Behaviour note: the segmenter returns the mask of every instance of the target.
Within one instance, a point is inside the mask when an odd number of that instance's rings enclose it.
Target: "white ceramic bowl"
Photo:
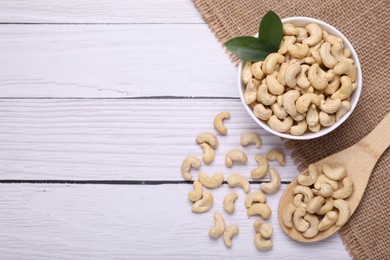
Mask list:
[[[355,108],[358,102],[361,93],[362,85],[362,77],[361,66],[357,55],[353,47],[346,37],[342,33],[332,26],[320,20],[315,19],[307,17],[291,17],[289,18],[282,19],[282,23],[291,23],[296,26],[303,27],[310,23],[315,23],[319,25],[322,29],[326,30],[329,34],[334,35],[339,37],[343,40],[344,46],[350,49],[351,53],[351,57],[354,61],[357,67],[357,87],[350,97],[351,110],[342,117],[331,126],[330,127],[322,128],[318,133],[307,132],[300,136],[295,136],[290,134],[284,133],[280,133],[270,128],[266,122],[262,121],[256,117],[250,107],[245,103],[244,98],[244,93],[245,87],[241,79],[241,73],[243,65],[243,61],[239,64],[238,73],[238,84],[241,101],[249,114],[253,119],[256,123],[264,129],[273,134],[281,137],[289,139],[304,140],[317,138],[325,135],[336,129],[338,127],[349,117]]]

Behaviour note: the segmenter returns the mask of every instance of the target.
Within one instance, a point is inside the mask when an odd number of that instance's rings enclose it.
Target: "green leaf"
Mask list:
[[[273,47],[272,53],[273,52],[277,52],[280,46],[283,36],[283,26],[280,18],[277,14],[272,11],[268,11],[261,20],[259,28],[259,36],[258,38],[263,42],[267,43]]]
[[[268,44],[262,41],[255,37],[247,36],[243,36],[241,37],[237,37],[232,39],[228,41],[224,44],[229,50],[231,52],[238,57],[243,60],[250,61],[257,61],[264,60],[270,53],[274,52],[274,48]]]

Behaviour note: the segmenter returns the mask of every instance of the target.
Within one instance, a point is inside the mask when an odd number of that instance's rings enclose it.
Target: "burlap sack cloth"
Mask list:
[[[194,0],[195,5],[200,11],[204,19],[220,41],[224,42],[234,37],[244,35],[254,35],[257,31],[260,18],[269,10],[273,10],[282,18],[294,16],[307,16],[322,20],[336,27],[350,40],[358,54],[361,62],[363,73],[363,90],[358,106],[348,120],[341,126],[330,134],[318,139],[306,141],[289,141],[285,144],[293,150],[292,157],[301,170],[309,164],[354,144],[371,131],[390,110],[390,0],[371,1],[367,0],[348,1],[344,0],[291,0],[287,1],[275,0],[270,1],[260,0]],[[347,224],[341,229],[340,234],[344,244],[352,257],[356,259],[390,259],[390,148],[383,155],[373,172],[363,199],[359,207]]]

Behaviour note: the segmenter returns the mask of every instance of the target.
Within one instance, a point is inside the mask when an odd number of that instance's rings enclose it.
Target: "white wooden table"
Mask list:
[[[195,144],[194,137],[202,131],[211,130],[213,118],[219,111],[230,111],[233,118],[226,123],[230,135],[221,138],[215,162],[204,170],[210,173],[221,171],[227,174],[237,172],[248,174],[255,165],[253,158],[258,151],[254,147],[244,148],[251,160],[247,165],[227,169],[224,165],[224,154],[229,149],[239,146],[239,136],[246,131],[254,131],[261,134],[264,144],[259,153],[264,153],[273,148],[285,149],[279,138],[271,136],[257,126],[246,113],[239,100],[236,85],[236,70],[190,0],[134,0],[130,1],[90,0],[1,0],[0,5],[0,153],[0,259],[217,259],[221,258],[302,259],[349,259],[338,234],[320,243],[307,245],[293,242],[279,228],[276,220],[278,199],[288,183],[298,172],[289,157],[285,168],[270,164],[281,172],[283,184],[279,193],[268,197],[274,213],[270,222],[274,225],[274,250],[265,253],[256,250],[252,241],[254,233],[252,226],[254,219],[246,217],[243,201],[244,195],[240,190],[236,214],[227,216],[221,206],[223,197],[231,190],[227,185],[213,192],[215,196],[215,207],[207,213],[198,215],[192,213],[186,196],[192,185],[183,182],[179,170],[182,159],[189,154],[202,154],[199,146]],[[240,230],[232,249],[225,248],[221,239],[213,240],[208,237],[207,231],[213,224],[213,211],[223,212],[227,223],[238,223]],[[258,189],[258,184],[252,184],[252,190]]]

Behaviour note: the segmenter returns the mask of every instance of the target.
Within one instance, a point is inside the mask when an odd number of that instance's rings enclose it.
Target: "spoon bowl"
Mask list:
[[[346,149],[325,158],[313,164],[319,169],[321,169],[323,164],[327,163],[333,167],[343,166],[346,168],[347,174],[353,182],[354,190],[350,197],[346,199],[350,207],[351,215],[352,215],[358,206],[363,196],[370,177],[371,173],[377,162],[383,153],[390,145],[390,136],[389,132],[390,126],[390,114],[388,114],[370,134],[354,145]],[[292,203],[294,195],[293,190],[299,184],[296,177],[287,187],[282,196],[279,203],[278,216],[280,225],[287,235],[295,240],[303,242],[314,242],[322,240],[330,236],[340,229],[342,227],[333,226],[327,230],[320,232],[313,238],[306,238],[297,230],[293,227],[289,228],[284,225],[282,219],[282,210],[290,203]],[[307,172],[306,168],[303,172]]]

